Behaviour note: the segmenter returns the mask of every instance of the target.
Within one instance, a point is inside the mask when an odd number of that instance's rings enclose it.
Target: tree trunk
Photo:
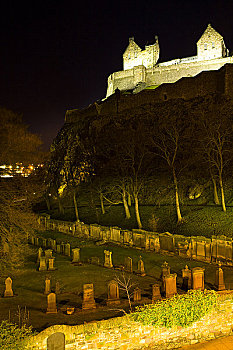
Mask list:
[[[122,196],[124,208],[126,217],[126,219],[129,219],[131,217],[128,205],[126,198],[126,192],[123,188]]]
[[[222,209],[225,213],[226,211],[225,199],[224,192],[222,178],[221,174],[219,177],[219,182],[221,194],[221,197]]]
[[[138,197],[136,196],[134,196],[135,204],[135,210],[136,218],[139,230],[140,229],[142,228],[142,225],[140,217],[139,208]]]
[[[131,202],[131,196],[129,192],[128,195],[128,206],[130,207],[132,203]]]
[[[59,213],[62,214],[64,214],[64,209],[61,202],[60,196],[58,195],[57,197],[59,209]]]
[[[217,205],[221,204],[220,203],[217,191],[217,186],[215,178],[211,175],[212,180],[213,184],[214,198],[214,203]]]
[[[103,194],[101,192],[100,194],[100,198],[101,208],[102,214],[105,214],[105,210],[103,198]]]
[[[182,218],[180,208],[179,199],[178,188],[178,184],[175,172],[175,171],[174,167],[172,170],[173,172],[173,178],[175,189],[175,201],[176,207],[177,219],[177,223],[178,223],[182,222]]]
[[[79,221],[79,216],[77,203],[76,196],[76,192],[74,189],[73,196],[74,207],[75,211],[76,221]]]
[[[45,195],[45,199],[48,212],[49,211],[51,210],[51,206],[50,199],[48,195]]]

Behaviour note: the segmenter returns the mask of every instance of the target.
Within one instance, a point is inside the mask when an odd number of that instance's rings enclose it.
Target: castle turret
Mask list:
[[[197,52],[198,60],[209,60],[218,58],[222,58],[227,56],[228,50],[227,50],[222,36],[209,24],[200,39],[198,40],[197,45]]]

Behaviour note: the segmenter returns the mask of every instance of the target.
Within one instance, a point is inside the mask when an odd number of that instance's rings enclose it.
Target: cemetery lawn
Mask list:
[[[133,270],[137,270],[137,263],[141,254],[145,265],[146,277],[141,277],[134,273],[132,274],[126,273],[126,276],[130,276],[136,287],[141,288],[144,301],[143,303],[147,303],[151,300],[152,292],[152,284],[158,282],[160,277],[162,263],[166,260],[169,264],[171,268],[171,273],[177,272],[178,292],[182,294],[181,285],[181,270],[187,264],[190,268],[199,266],[205,268],[205,287],[210,290],[215,280],[216,266],[209,263],[204,263],[181,258],[177,256],[159,254],[142,250],[118,246],[112,244],[96,245],[94,241],[89,241],[61,233],[60,232],[38,232],[39,237],[56,238],[57,242],[70,242],[72,248],[81,247],[80,256],[83,263],[81,266],[74,266],[71,262],[71,258],[54,253],[55,259],[55,266],[58,270],[41,272],[37,271],[37,247],[31,247],[31,252],[22,268],[9,276],[13,279],[13,289],[15,296],[11,298],[0,298],[0,321],[9,319],[13,322],[18,322],[19,306],[21,309],[21,318],[23,317],[24,307],[30,313],[29,322],[35,330],[39,331],[51,325],[58,324],[71,324],[69,325],[82,324],[94,320],[99,320],[122,315],[123,313],[120,309],[125,308],[127,311],[127,300],[123,293],[120,289],[120,296],[122,300],[122,305],[111,309],[106,307],[107,291],[107,284],[117,275],[121,275],[120,271],[116,269],[109,269],[102,267],[103,263],[105,249],[111,250],[113,263],[115,267],[124,264],[124,258],[130,256],[133,260]],[[52,291],[54,291],[55,283],[59,281],[61,288],[61,292],[57,297],[58,314],[46,314],[47,302],[47,298],[44,294],[45,278],[50,276]],[[82,297],[82,288],[85,283],[94,283],[95,298],[97,305],[97,309],[93,311],[81,311]],[[233,287],[233,267],[223,267],[226,288]],[[87,262],[90,257],[98,257],[102,266],[92,265]],[[74,315],[65,315],[65,309],[70,306],[76,308]],[[1,278],[0,292],[2,297],[4,292],[4,278]]]

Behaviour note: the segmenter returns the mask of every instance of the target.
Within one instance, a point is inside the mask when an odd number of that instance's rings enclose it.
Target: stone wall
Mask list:
[[[206,237],[196,236],[188,237],[180,235],[173,235],[167,232],[163,233],[150,232],[148,231],[138,229],[128,230],[117,227],[107,227],[94,224],[87,224],[80,222],[71,222],[55,220],[50,218],[49,215],[40,215],[40,223],[43,228],[47,230],[55,230],[67,234],[79,237],[113,243],[152,251],[179,255],[182,257],[205,262],[215,262],[220,261],[224,264],[229,265],[233,265],[233,239],[222,236],[212,236],[211,239]]]
[[[28,346],[28,350],[50,350],[55,348],[64,350],[87,349],[85,350],[94,349],[111,350],[118,349],[127,350],[151,348],[161,350],[178,348],[182,346],[194,344],[223,336],[232,335],[233,323],[233,305],[232,296],[227,297],[222,294],[223,299],[220,303],[220,312],[216,310],[199,321],[186,328],[155,328],[152,326],[146,326],[133,321],[127,316],[94,322],[76,326],[60,325],[51,326],[32,338]],[[52,347],[53,340],[57,347]]]

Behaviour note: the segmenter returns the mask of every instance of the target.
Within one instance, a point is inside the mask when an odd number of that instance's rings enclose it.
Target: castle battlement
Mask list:
[[[107,97],[114,93],[117,88],[122,91],[130,90],[134,92],[138,92],[143,89],[150,86],[157,86],[166,83],[173,83],[182,78],[183,77],[193,77],[203,71],[217,70],[227,63],[233,63],[233,58],[229,56],[229,52],[226,47],[222,36],[209,24],[201,37],[197,43],[197,55],[195,56],[174,59],[166,62],[158,63],[160,48],[159,50],[158,36],[155,37],[155,43],[151,45],[147,45],[143,51],[135,42],[134,38],[130,38],[128,46],[123,55],[123,70],[111,74],[108,79]]]

